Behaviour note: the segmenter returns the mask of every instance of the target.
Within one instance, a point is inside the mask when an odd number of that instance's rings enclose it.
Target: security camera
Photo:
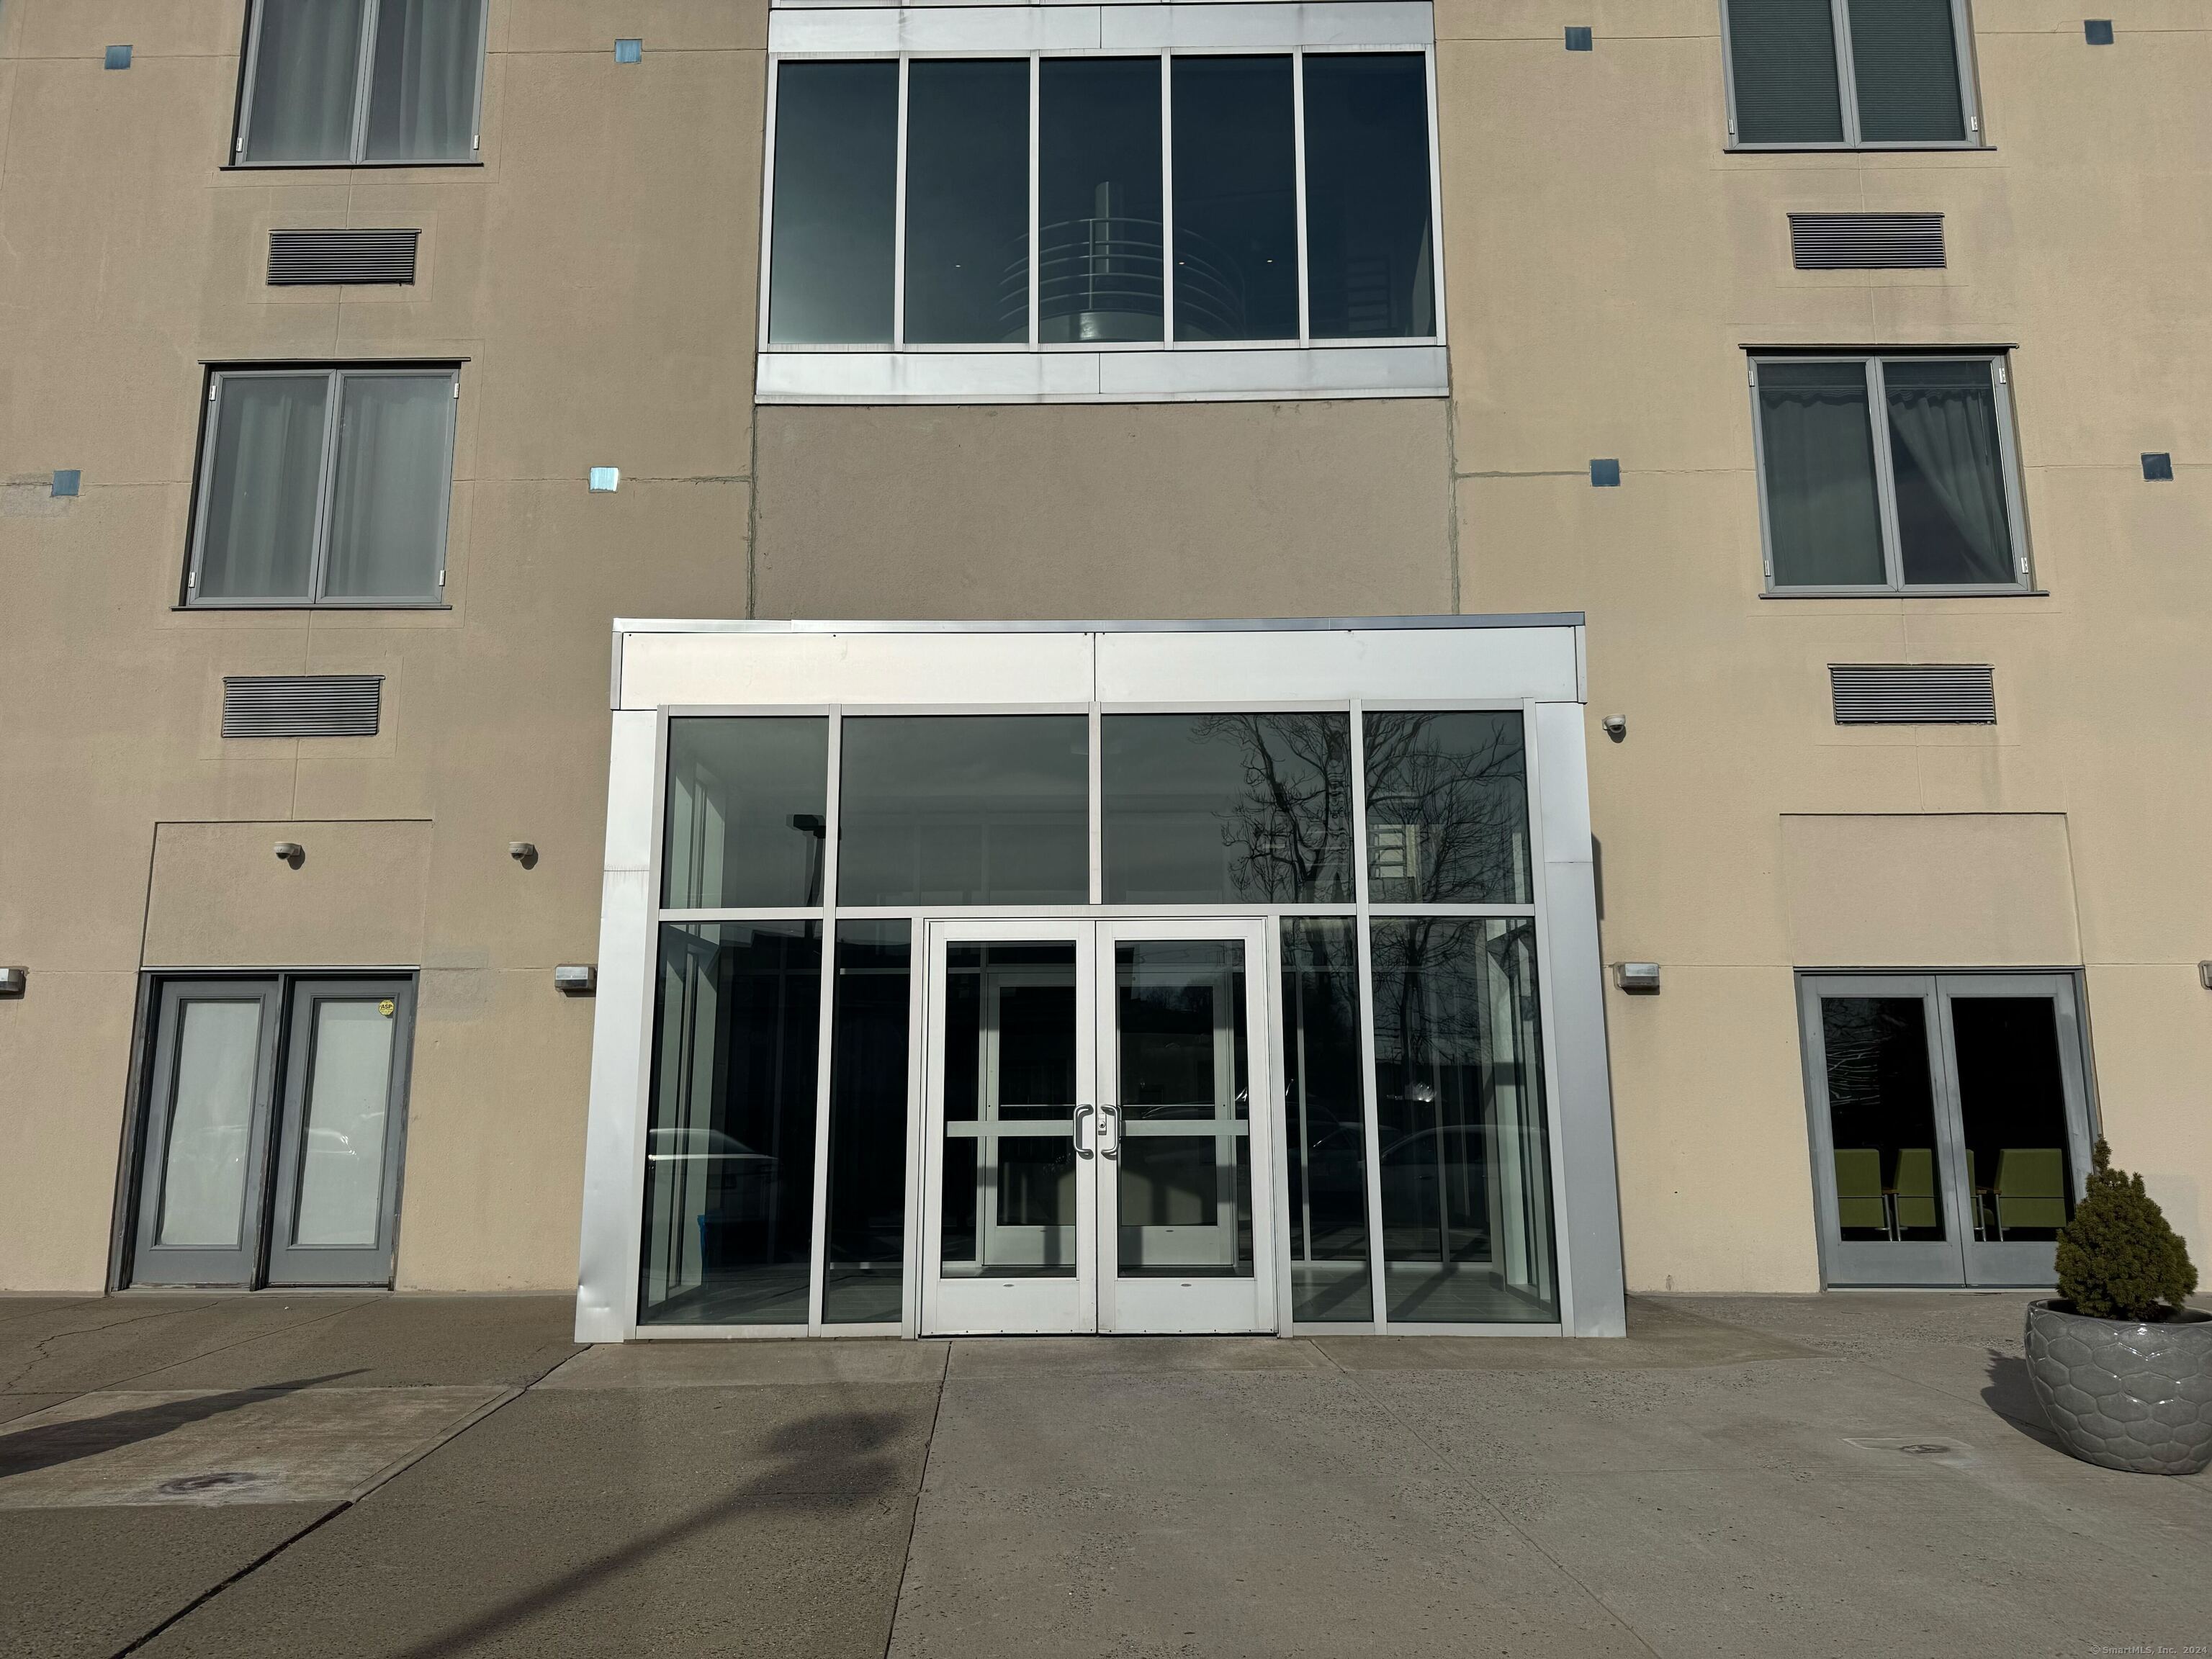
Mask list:
[[[1605,716],[1601,721],[1601,727],[1610,739],[1616,744],[1624,742],[1627,731],[1627,723],[1624,715],[1616,714]]]

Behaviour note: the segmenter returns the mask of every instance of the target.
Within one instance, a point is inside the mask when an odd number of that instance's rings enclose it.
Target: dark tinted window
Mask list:
[[[1425,59],[1419,54],[1307,55],[1304,64],[1311,335],[1317,338],[1428,337],[1435,332]]]
[[[776,343],[887,343],[891,339],[898,67],[894,62],[785,62],[778,72],[769,338]]]

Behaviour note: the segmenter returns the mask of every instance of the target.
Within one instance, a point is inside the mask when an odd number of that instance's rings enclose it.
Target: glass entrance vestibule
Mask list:
[[[1583,757],[1578,617],[1366,623],[962,629],[883,624],[622,624],[578,1329],[589,1339],[726,1334],[1620,1329],[1620,1280]]]

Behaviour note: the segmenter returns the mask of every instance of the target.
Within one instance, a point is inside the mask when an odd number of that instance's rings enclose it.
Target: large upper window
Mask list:
[[[2023,588],[2029,580],[2002,360],[1995,356],[1762,358],[1753,367],[1769,586],[1774,589],[1865,590]]]
[[[186,596],[192,604],[370,606],[436,603],[442,591],[458,380],[453,369],[366,368],[218,372],[211,379]]]
[[[471,161],[476,155],[484,31],[484,0],[255,0],[246,52],[235,160],[245,165],[428,164]]]
[[[1979,143],[1979,123],[1973,106],[1966,0],[1724,0],[1726,50],[1731,75],[1730,140],[1738,146],[1821,147],[1961,145]]]
[[[1426,54],[1420,52],[1291,52],[788,61],[778,64],[766,343],[770,347],[984,349],[1433,340],[1437,331]]]

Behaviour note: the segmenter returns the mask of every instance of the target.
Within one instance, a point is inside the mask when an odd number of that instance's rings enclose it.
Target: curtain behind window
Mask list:
[[[1850,0],[1849,15],[1862,137],[1869,142],[1957,142],[1966,137],[1951,0]]]
[[[1910,583],[2011,583],[2014,579],[1990,367],[1985,362],[1890,361],[1883,363],[1905,580]]]
[[[350,157],[363,0],[262,0],[245,159],[251,162],[344,161]]]
[[[377,161],[465,161],[471,156],[483,0],[381,0],[377,24],[367,148],[368,158]]]
[[[196,598],[201,600],[307,599],[315,532],[328,378],[318,375],[228,379],[222,385],[210,474],[205,483],[208,504]]]
[[[1844,137],[1832,13],[1829,0],[1728,0],[1729,52],[1734,76],[1738,142],[1747,144],[1840,143]]]
[[[1887,581],[1865,370],[1860,362],[1759,364],[1759,392],[1774,580],[1776,586],[1882,585]]]
[[[453,380],[444,375],[349,375],[345,378],[324,593],[339,599],[434,599],[443,530]]]

